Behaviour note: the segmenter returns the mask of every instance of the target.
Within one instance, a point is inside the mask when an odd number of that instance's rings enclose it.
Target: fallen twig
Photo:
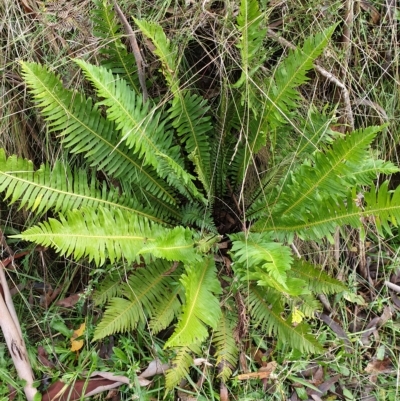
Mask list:
[[[114,7],[117,14],[120,20],[124,27],[129,39],[132,51],[134,55],[138,70],[138,76],[140,84],[142,89],[143,95],[143,102],[145,103],[148,98],[148,94],[146,85],[145,72],[146,63],[144,61],[139,47],[136,38],[136,36],[125,16],[115,0],[114,1]]]

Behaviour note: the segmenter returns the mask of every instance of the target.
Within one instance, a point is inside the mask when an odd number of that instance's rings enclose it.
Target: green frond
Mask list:
[[[68,167],[57,161],[53,169],[46,165],[42,165],[38,170],[34,170],[32,162],[15,156],[6,157],[4,150],[0,148],[0,192],[5,191],[5,199],[9,199],[11,204],[19,200],[21,208],[26,207],[39,215],[51,209],[55,211],[64,213],[71,210],[86,207],[103,207],[108,209],[123,210],[163,224],[165,222],[154,214],[154,210],[143,208],[130,197],[119,194],[118,190],[104,185],[102,189],[95,187],[98,185],[94,177],[88,178],[86,171],[82,170],[71,171]]]
[[[191,203],[184,206],[181,212],[182,214],[182,221],[181,219],[183,225],[188,226],[194,225],[203,231],[206,230],[213,233],[218,233],[216,228],[212,217],[210,213],[210,209],[198,204]]]
[[[287,125],[292,115],[292,111],[298,108],[298,102],[300,99],[300,95],[296,88],[308,81],[307,72],[313,68],[313,62],[323,51],[336,27],[336,25],[306,39],[302,47],[295,50],[291,50],[286,58],[277,68],[267,85],[266,101],[262,115],[266,125],[272,130],[282,125]]]
[[[182,314],[179,319],[178,323],[173,334],[165,344],[166,347],[180,346],[184,346],[196,343],[205,339],[209,333],[206,325],[215,329],[221,316],[221,310],[218,298],[215,296],[221,292],[221,287],[216,275],[216,271],[213,254],[212,256],[205,257],[200,261],[189,265],[185,265],[186,274],[182,275],[181,282],[185,289],[185,297],[186,299]]]
[[[174,187],[183,195],[187,198],[190,199],[194,198],[201,201],[205,205],[207,202],[203,195],[197,188],[194,183],[195,177],[189,173],[178,163],[174,159],[170,157],[165,154],[158,154],[159,159],[158,166],[158,171],[162,171],[162,173],[166,180],[170,185]]]
[[[98,67],[90,64],[82,60],[74,60],[80,66],[88,80],[93,84],[99,97],[104,99],[98,104],[107,106],[107,119],[116,122],[116,128],[121,131],[122,136],[122,140],[126,141],[128,147],[133,149],[143,160],[144,166],[149,164],[158,169],[158,155],[163,154],[172,157],[175,161],[180,161],[179,148],[172,144],[172,132],[165,129],[165,121],[162,120],[161,111],[154,109],[149,111],[148,103],[143,104],[141,96],[132,91],[125,81],[115,76],[109,71],[102,67]]]
[[[147,319],[151,319],[160,306],[161,308],[164,302],[168,302],[170,293],[175,291],[170,288],[176,288],[176,280],[172,277],[166,274],[171,268],[171,264],[165,261],[157,260],[143,268],[139,268],[129,276],[127,283],[123,283],[119,292],[123,297],[115,297],[110,300],[102,319],[95,329],[94,340],[100,339],[118,332],[125,332],[134,330],[137,326],[139,322],[143,322]]]
[[[219,369],[218,377],[224,382],[228,380],[232,374],[232,370],[237,366],[238,350],[233,334],[236,323],[232,316],[227,311],[223,310],[216,329],[213,334],[213,344],[216,349],[215,355],[216,359],[216,363]]]
[[[346,290],[346,286],[344,284],[325,273],[322,268],[318,268],[314,265],[302,259],[295,259],[292,265],[290,273],[293,277],[299,278],[306,282],[309,288],[313,293],[320,294],[331,294],[341,292]]]
[[[147,38],[151,40],[154,46],[154,52],[158,57],[162,65],[162,72],[166,80],[169,87],[173,94],[179,89],[179,79],[177,75],[177,60],[178,52],[177,50],[166,36],[161,26],[154,22],[149,22],[144,20],[134,19],[135,22],[141,31]]]
[[[38,64],[22,62],[22,74],[27,84],[51,131],[59,131],[64,146],[73,154],[83,153],[92,166],[102,170],[116,178],[122,178],[133,183],[143,195],[143,197],[159,203],[168,210],[166,203],[176,204],[174,194],[168,189],[168,185],[158,177],[154,169],[143,165],[143,161],[137,158],[127,146],[119,141],[115,134],[115,127],[113,123],[103,118],[99,110],[93,106],[91,98],[86,99],[83,95],[63,88],[61,80],[46,68]]]
[[[365,185],[370,185],[373,181],[377,179],[379,174],[391,175],[400,171],[400,169],[391,162],[378,159],[375,159],[372,154],[370,157],[363,162],[365,163],[354,164],[353,174],[349,175],[349,179],[353,184],[358,186]]]
[[[60,215],[58,220],[52,218],[36,226],[32,227],[15,237],[53,248],[58,252],[68,256],[73,254],[76,259],[85,257],[99,265],[104,264],[107,258],[112,262],[124,258],[127,262],[140,261],[142,251],[146,261],[151,259],[149,248],[153,242],[159,245],[151,248],[152,253],[170,260],[197,260],[197,255],[194,248],[195,242],[191,231],[182,227],[176,227],[171,230],[156,224],[151,224],[145,219],[132,213],[128,213],[117,210],[108,210],[100,207],[95,210],[88,208],[68,212],[65,217]]]
[[[303,322],[297,325],[292,324],[290,318],[286,319],[283,318],[284,312],[284,306],[282,300],[282,295],[270,288],[267,289],[252,285],[249,294],[249,306],[251,317],[255,324],[259,324],[266,334],[271,336],[272,334],[278,338],[284,343],[302,352],[315,353],[322,352],[322,347],[310,332],[311,330],[309,326]]]
[[[322,312],[323,308],[322,304],[316,299],[314,295],[310,294],[305,294],[297,297],[294,297],[287,300],[290,310],[294,310],[296,308],[303,314],[305,318],[314,318],[317,311],[318,312]]]
[[[202,182],[208,196],[211,194],[210,149],[209,137],[211,137],[213,128],[210,116],[206,113],[210,110],[206,100],[199,95],[177,91],[172,102],[171,108],[169,110],[169,116],[172,125],[176,130],[185,146],[186,151],[195,167],[198,179]]]
[[[259,10],[258,1],[256,0],[242,0],[240,7],[239,14],[237,18],[237,25],[241,35],[239,43],[237,46],[240,50],[241,58],[241,63],[242,72],[241,76],[234,86],[238,88],[242,86],[245,83],[250,83],[251,78],[263,63],[265,57],[261,57],[259,56],[266,52],[262,51],[263,41],[266,36],[266,29],[262,27],[265,23],[265,15]]]
[[[101,59],[101,65],[114,73],[119,75],[122,79],[126,80],[137,93],[140,93],[140,86],[137,71],[137,67],[134,56],[132,52],[128,52],[126,47],[121,40],[123,36],[122,32],[122,28],[116,16],[112,3],[107,0],[94,0],[95,7],[93,9],[91,18],[93,22],[93,34],[101,40],[98,45],[100,53],[105,57]]]
[[[166,373],[166,386],[167,390],[171,390],[180,384],[181,380],[185,378],[188,374],[190,368],[193,363],[193,354],[197,355],[201,355],[200,343],[190,344],[192,345],[177,348],[177,354],[173,359],[171,364],[171,368]]]
[[[175,280],[168,292],[165,292],[163,301],[152,313],[151,319],[148,325],[153,334],[156,334],[170,326],[174,319],[178,317],[181,311],[182,305],[185,299],[184,296],[184,290],[182,285]],[[181,268],[173,273],[173,277],[178,277],[182,270]]]
[[[233,241],[231,249],[235,273],[239,275],[240,279],[247,281],[250,280],[257,280],[259,285],[265,285],[273,287],[280,291],[297,296],[305,283],[287,276],[287,272],[290,268],[293,260],[290,249],[288,247],[272,241],[270,234],[260,233],[251,233],[247,235],[242,232],[235,234],[231,234],[230,237]]]
[[[97,305],[104,305],[108,302],[113,298],[122,295],[121,276],[121,272],[114,270],[110,273],[108,273],[106,277],[102,279],[102,281],[97,285],[95,290],[92,296],[93,302]],[[108,270],[112,268],[110,265]]]
[[[352,186],[352,174],[355,172],[353,166],[358,164],[362,165],[369,155],[367,149],[382,127],[369,127],[358,130],[344,137],[336,139],[330,147],[325,149],[325,152],[319,152],[314,155],[312,165],[308,160],[285,182],[279,201],[271,216],[267,215],[259,220],[252,229],[257,230],[265,224],[272,224],[286,216],[293,215],[293,216],[306,215],[305,209],[312,207],[330,197],[336,198],[345,197]]]
[[[98,96],[105,99],[98,104],[107,106],[107,119],[116,122],[117,129],[121,131],[122,139],[143,161],[144,166],[151,165],[160,177],[167,179],[170,184],[176,185],[178,189],[183,189],[179,182],[183,177],[186,189],[196,197],[200,196],[193,183],[191,175],[186,172],[180,153],[179,147],[174,144],[172,132],[165,127],[166,120],[162,119],[162,112],[156,108],[149,110],[148,102],[143,104],[141,96],[133,92],[124,80],[114,76],[111,72],[101,67],[97,67],[80,60],[75,61],[81,67],[86,77],[90,80],[97,90]]]
[[[144,35],[151,40],[155,48],[154,52],[160,59],[162,66],[162,71],[173,96],[172,104],[169,110],[169,117],[173,126],[185,145],[186,151],[194,165],[198,178],[202,183],[208,196],[211,190],[210,183],[210,150],[209,137],[213,127],[210,120],[210,116],[207,115],[209,108],[207,101],[200,96],[183,91],[179,87],[179,80],[177,77],[177,50],[172,47],[171,43],[167,38],[161,26],[153,22],[149,22],[135,19],[135,21]]]
[[[370,191],[363,193],[364,196],[365,206],[361,207],[358,205],[359,201],[356,197],[356,191],[350,191],[345,201],[335,201],[331,199],[326,199],[322,202],[315,203],[313,206],[309,206],[308,212],[302,215],[290,216],[286,218],[279,219],[275,219],[274,224],[270,221],[267,224],[258,226],[258,224],[253,225],[251,229],[269,232],[273,232],[275,237],[282,238],[285,236],[292,236],[295,232],[301,239],[314,240],[319,240],[322,238],[328,238],[333,244],[333,234],[338,226],[349,225],[355,228],[360,228],[362,225],[362,217],[374,224],[381,235],[385,232],[392,235],[389,223],[397,227],[400,223],[400,186],[394,191],[388,190],[388,182],[384,182],[380,187],[378,192],[373,184]]]

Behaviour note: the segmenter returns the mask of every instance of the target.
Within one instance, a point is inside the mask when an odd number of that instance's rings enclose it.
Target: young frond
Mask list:
[[[195,244],[191,230],[176,226],[173,230],[155,224],[151,224],[148,220],[134,214],[123,212],[117,209],[113,210],[107,210],[103,208],[85,208],[80,210],[74,210],[66,213],[66,217],[60,215],[58,220],[52,218],[47,221],[28,229],[16,237],[39,244],[52,247],[62,254],[69,256],[73,254],[75,258],[88,257],[89,261],[93,261],[98,265],[104,264],[107,258],[112,262],[124,258],[127,262],[140,261],[141,251],[147,261],[151,259],[149,248],[153,242],[159,245],[152,245],[151,252],[169,260],[194,260],[198,258],[194,249]]]
[[[122,284],[121,288],[118,292],[124,297],[112,298],[101,321],[96,328],[94,335],[94,340],[99,339],[118,332],[122,332],[131,331],[136,328],[137,324],[145,319],[151,319],[153,315],[156,315],[159,308],[163,306],[164,302],[168,302],[171,294],[176,286],[176,280],[172,277],[166,274],[171,268],[171,264],[161,260],[157,260],[150,264],[147,264],[145,268],[140,268],[130,275],[127,283]]]
[[[241,279],[250,280],[257,280],[260,285],[267,285],[289,293],[298,290],[290,288],[290,284],[287,276],[287,272],[290,268],[293,259],[289,248],[281,244],[271,241],[271,234],[259,233],[250,233],[247,237],[245,233],[240,233],[229,235],[233,242],[232,247],[233,261],[238,263],[239,267],[234,267],[235,271]]]
[[[177,49],[173,47],[172,43],[166,36],[161,26],[154,22],[150,22],[143,20],[133,19],[139,28],[146,37],[151,40],[154,46],[154,52],[158,57],[162,65],[162,71],[169,87],[173,94],[179,89],[179,79],[177,75]]]
[[[203,340],[207,337],[208,331],[207,327],[216,328],[221,315],[221,310],[217,296],[221,291],[220,283],[216,275],[216,270],[213,255],[204,258],[199,262],[190,264],[185,266],[186,273],[181,277],[181,282],[185,289],[185,304],[177,325],[174,332],[167,342],[165,347],[183,346],[197,343]]]

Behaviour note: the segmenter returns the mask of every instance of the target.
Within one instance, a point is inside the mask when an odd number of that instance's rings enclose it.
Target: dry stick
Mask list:
[[[343,101],[345,108],[347,116],[347,123],[353,131],[354,128],[354,122],[353,113],[351,107],[350,97],[349,92],[344,84],[336,77],[331,73],[326,70],[322,67],[315,63],[314,62],[314,67],[317,72],[323,77],[330,82],[334,84],[342,90]],[[272,38],[280,44],[293,50],[297,47],[290,42],[276,34],[273,30],[269,28],[268,31],[268,36]]]
[[[33,386],[34,380],[33,372],[29,360],[26,348],[17,316],[6,280],[4,263],[0,262],[0,286],[2,290],[0,293],[0,327],[3,333],[9,351],[18,374],[19,378],[25,381],[24,391],[28,401],[32,401],[38,392],[38,390]]]
[[[346,0],[345,5],[345,11],[343,31],[342,40],[342,44],[344,52],[345,57],[344,62],[344,66],[343,70],[344,74],[346,73],[350,58],[351,54],[351,41],[353,25],[354,17],[354,13],[353,6],[354,0]]]
[[[142,57],[140,49],[137,42],[135,34],[128,22],[125,16],[115,0],[114,1],[114,8],[117,13],[119,18],[122,23],[129,38],[130,43],[132,51],[134,55],[138,70],[138,74],[139,80],[143,93],[143,102],[145,103],[148,98],[148,94],[146,85],[145,72],[146,63],[144,61]]]

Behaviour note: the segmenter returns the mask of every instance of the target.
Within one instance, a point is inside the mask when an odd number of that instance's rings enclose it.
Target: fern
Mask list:
[[[102,169],[116,178],[125,177],[130,177],[131,184],[135,183],[145,198],[151,199],[152,204],[161,202],[159,210],[170,210],[172,214],[176,214],[176,209],[169,208],[164,202],[176,204],[176,200],[173,193],[168,187],[156,174],[154,170],[143,166],[143,161],[134,156],[125,144],[120,144],[114,134],[115,128],[113,124],[102,117],[100,113],[93,105],[91,99],[85,99],[82,95],[64,89],[60,79],[46,68],[34,63],[21,63],[23,75],[36,101],[52,131],[61,131],[62,143],[74,154],[84,153],[90,162],[92,166]]]
[[[292,260],[290,249],[280,244],[273,242],[270,235],[264,234],[251,233],[247,238],[243,233],[238,233],[230,236],[233,241],[232,249],[234,262],[235,260],[245,268],[241,269],[235,267],[235,271],[245,280],[258,280],[260,285],[269,285],[292,294],[297,293],[300,282],[296,281],[290,282],[287,276],[287,270],[289,270]],[[239,269],[244,271],[244,273],[240,273]]]
[[[216,329],[213,334],[213,343],[216,349],[215,358],[216,356],[216,363],[219,369],[218,377],[223,381],[226,382],[232,374],[232,370],[236,363],[238,355],[238,349],[233,334],[235,324],[235,320],[227,311],[223,311],[221,318]]]
[[[242,0],[241,2],[239,14],[237,18],[237,22],[238,28],[241,34],[240,43],[236,46],[240,49],[241,57],[241,65],[242,71],[241,76],[234,86],[239,87],[246,83],[248,85],[252,76],[260,67],[264,60],[264,58],[260,56],[263,41],[266,35],[266,29],[261,27],[263,26],[265,16],[260,12],[257,0]]]
[[[94,335],[95,340],[118,332],[131,330],[135,329],[138,323],[150,319],[154,316],[157,318],[160,316],[157,312],[158,308],[166,302],[168,302],[171,290],[175,285],[173,277],[164,274],[169,270],[171,266],[165,262],[158,260],[153,263],[147,264],[146,268],[138,268],[135,273],[131,274],[127,282],[121,286],[119,293],[123,296],[111,298],[109,302],[109,307],[102,320],[96,328]],[[155,323],[162,326],[170,324],[171,316],[165,316],[162,322]]]
[[[84,209],[71,211],[59,216],[60,220],[52,219],[31,228],[16,237],[54,248],[59,252],[68,256],[73,254],[75,258],[88,257],[89,261],[93,261],[98,265],[104,264],[107,258],[112,262],[125,258],[128,262],[139,261],[141,252],[147,261],[152,259],[150,252],[154,255],[164,257],[168,260],[178,260],[193,261],[198,259],[194,249],[195,243],[191,231],[182,227],[176,227],[171,230],[155,224],[151,224],[144,219],[132,214],[125,213],[117,209],[111,211],[99,207],[97,212],[89,208]]]
[[[171,369],[166,372],[166,387],[168,391],[179,385],[181,381],[189,372],[190,367],[193,363],[193,354],[201,354],[201,350],[199,344],[192,344],[188,346],[177,348],[176,356],[172,359]]]
[[[120,285],[118,273],[111,274],[99,287],[94,298],[98,304],[107,303],[105,314],[95,331],[94,339],[146,327],[156,334],[165,329],[165,347],[176,354],[166,377],[166,386],[170,390],[188,375],[194,354],[202,353],[202,346],[212,333],[220,379],[226,382],[235,367],[238,352],[233,333],[237,312],[249,314],[252,326],[302,352],[320,352],[322,348],[304,319],[322,307],[315,297],[316,293],[330,294],[343,291],[344,286],[310,262],[294,259],[289,244],[295,237],[306,240],[331,239],[338,226],[347,225],[358,228],[373,223],[382,236],[400,223],[400,188],[390,192],[387,182],[376,189],[372,182],[378,175],[398,172],[397,166],[376,158],[370,147],[382,127],[368,127],[342,137],[331,130],[332,117],[314,109],[299,112],[300,95],[298,88],[307,81],[315,59],[322,53],[335,27],[307,39],[303,46],[289,54],[270,77],[263,76],[264,18],[256,0],[242,0],[234,38],[240,51],[241,76],[233,86],[225,79],[215,125],[211,118],[214,106],[180,81],[180,50],[170,41],[158,23],[134,20],[143,34],[152,41],[166,82],[170,104],[154,99],[144,104],[138,91],[135,62],[121,41],[120,27],[109,2],[97,0],[94,19],[96,32],[104,44],[102,66],[96,66],[82,60],[75,60],[94,89],[94,99],[64,88],[59,77],[47,68],[31,63],[22,63],[22,75],[51,132],[56,132],[70,153],[83,155],[89,164],[80,169],[69,168],[58,162],[35,169],[30,161],[0,152],[0,189],[8,200],[41,215],[50,210],[57,215],[28,229],[15,237],[53,248],[63,255],[84,258],[98,266],[123,262],[131,265],[127,281]],[[232,288],[225,285],[229,281],[246,300],[243,307],[220,302],[230,295]],[[220,232],[223,216],[238,214],[229,229]],[[232,270],[217,261],[228,256],[232,259]],[[104,183],[95,180],[98,169],[105,174]],[[217,254],[222,245],[230,247],[229,254]]]
[[[121,34],[122,28],[117,20],[112,4],[106,0],[94,0],[95,7],[92,13],[93,29],[94,35],[100,39],[100,54],[107,56],[102,59],[102,66],[118,75],[129,83],[136,93],[140,93],[140,87],[135,59],[132,53],[127,51],[127,49],[122,42],[123,35]]]
[[[35,171],[31,162],[14,156],[6,157],[4,150],[0,148],[0,191],[5,191],[5,199],[10,198],[10,204],[20,201],[20,206],[30,209],[39,215],[51,209],[55,211],[65,213],[72,209],[86,207],[103,207],[109,209],[126,211],[163,224],[164,220],[154,215],[154,210],[147,209],[140,206],[130,197],[120,195],[116,189],[104,187],[96,189],[97,183],[94,178],[88,179],[86,171],[80,170],[71,173],[69,167],[57,162],[52,170],[48,166],[43,165]]]
[[[303,260],[295,259],[291,267],[291,274],[295,277],[299,278],[303,280],[307,283],[308,288],[317,294],[327,294],[338,293],[346,290],[346,287],[339,281],[331,277],[324,272],[320,269],[318,269],[313,265]]]
[[[183,308],[182,314],[173,334],[166,343],[166,347],[183,346],[198,343],[207,337],[207,329],[205,325],[215,328],[218,323],[221,313],[218,298],[215,296],[221,292],[220,284],[216,277],[216,271],[213,257],[207,257],[200,262],[185,266],[186,272],[181,278],[181,282],[185,289],[185,294],[186,302]]]
[[[108,302],[113,298],[122,295],[121,281],[122,281],[121,273],[114,270],[106,277],[103,280],[93,293],[92,299],[96,305],[104,305]]]
[[[271,289],[265,290],[260,287],[252,285],[249,290],[249,304],[250,312],[255,322],[261,326],[270,337],[273,333],[284,343],[288,344],[302,352],[320,352],[322,347],[310,333],[311,329],[307,324],[303,322],[297,325],[292,324],[290,318],[283,319],[284,310],[282,301],[279,293]]]
[[[209,107],[204,99],[197,95],[182,91],[179,87],[179,80],[177,77],[177,69],[176,60],[177,50],[173,47],[160,26],[156,23],[152,23],[141,20],[134,20],[144,35],[150,39],[155,47],[154,53],[159,57],[162,65],[162,71],[173,96],[172,104],[169,110],[169,117],[173,126],[185,145],[187,154],[191,155],[191,160],[195,166],[195,170],[206,191],[207,195],[211,194],[210,169],[210,150],[209,137],[212,130],[212,126],[210,118],[207,114]]]
[[[313,68],[313,61],[322,53],[335,29],[337,26],[333,26],[314,36],[309,37],[305,42],[302,48],[291,50],[285,60],[281,63],[268,83],[267,100],[264,106],[263,115],[263,119],[271,130],[288,123],[290,120],[293,110],[297,108],[300,97],[299,92],[295,89],[302,84],[308,81],[307,72]]]

